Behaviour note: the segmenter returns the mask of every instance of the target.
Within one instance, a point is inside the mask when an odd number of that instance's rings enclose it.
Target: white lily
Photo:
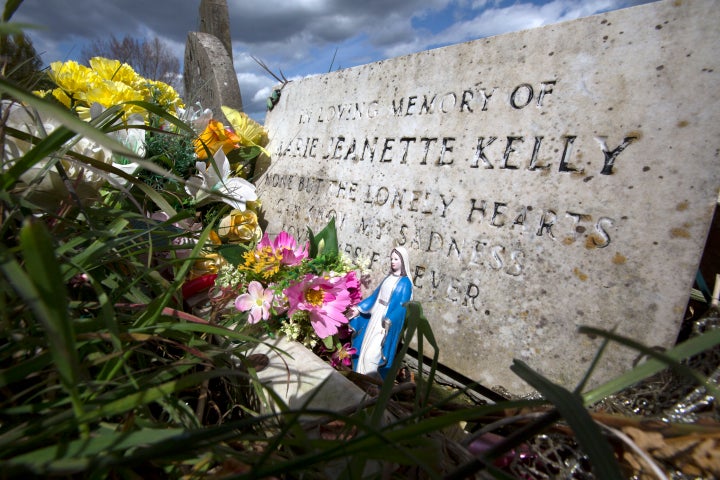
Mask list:
[[[213,115],[212,110],[207,108],[203,109],[201,103],[196,102],[195,106],[189,106],[185,109],[181,108],[177,108],[178,118],[184,122],[191,125],[196,134],[202,132],[207,126]]]
[[[195,198],[196,202],[200,204],[210,201],[222,201],[236,209],[243,211],[246,209],[246,202],[256,200],[257,196],[254,185],[243,178],[231,176],[230,163],[222,149],[218,149],[209,168],[205,162],[195,162],[199,175],[190,178],[186,183],[186,191]]]

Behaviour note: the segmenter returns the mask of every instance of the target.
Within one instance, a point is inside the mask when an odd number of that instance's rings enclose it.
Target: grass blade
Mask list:
[[[703,379],[698,377],[697,373],[685,366],[678,363],[682,360],[720,345],[720,330],[710,330],[701,335],[692,338],[663,353],[658,352],[634,341],[616,334],[592,327],[582,326],[578,329],[581,333],[601,336],[638,350],[648,355],[650,359],[627,372],[588,392],[583,395],[585,404],[590,405],[641,381],[646,378],[669,367],[673,368],[679,373],[689,375],[711,391],[718,390]]]
[[[611,447],[583,404],[582,397],[550,381],[530,368],[520,360],[515,360],[510,369],[539,392],[545,398],[555,405],[560,414],[568,423],[574,432],[577,440],[583,450],[589,457],[593,471],[598,479],[624,479]]]

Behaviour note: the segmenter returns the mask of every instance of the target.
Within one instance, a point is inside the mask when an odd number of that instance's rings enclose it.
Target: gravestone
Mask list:
[[[232,57],[232,46],[228,6],[226,0],[201,0],[199,10],[200,24],[199,28],[200,32],[209,34],[218,38],[224,46],[228,54]]]
[[[228,126],[228,122],[221,110],[223,105],[242,111],[242,100],[236,72],[233,65],[227,2],[222,0],[203,0],[199,8],[201,32],[189,32],[186,44],[184,60],[184,98],[191,104],[198,102],[205,108],[211,108],[214,118]]]
[[[571,388],[581,379],[602,341],[576,333],[580,324],[610,329],[651,346],[668,347],[675,343],[716,202],[720,180],[720,74],[719,37],[720,11],[713,0],[663,1],[545,27],[465,43],[290,82],[266,120],[273,163],[258,183],[270,235],[285,230],[305,240],[308,226],[316,232],[335,216],[342,251],[371,261],[375,286],[388,269],[390,248],[400,244],[409,249],[415,299],[421,302],[439,343],[441,363],[487,386],[502,386],[516,394],[531,392],[531,388],[508,370],[516,357],[556,382]],[[591,380],[592,386],[632,367],[637,352],[611,344]]]

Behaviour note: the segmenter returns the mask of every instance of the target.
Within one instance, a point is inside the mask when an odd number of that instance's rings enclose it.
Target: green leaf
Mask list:
[[[163,397],[201,384],[206,380],[221,377],[230,377],[235,376],[246,377],[247,374],[237,370],[217,369],[190,374],[176,380],[169,381],[158,385],[151,385],[137,392],[131,393],[123,397],[102,403],[92,410],[88,410],[78,419],[82,422],[94,422],[99,420],[128,412],[142,405],[146,405]]]
[[[67,293],[49,233],[43,223],[32,221],[24,223],[20,233],[20,244],[29,278],[37,294],[37,298],[25,298],[29,301],[42,307],[36,310],[38,318],[45,328],[52,355],[66,389],[72,394],[76,391],[76,386],[79,379],[79,364],[73,327],[68,314]]]
[[[218,251],[224,259],[234,266],[238,266],[244,262],[244,258],[243,255],[248,251],[248,247],[244,245],[235,244],[237,245],[223,245],[218,247]]]
[[[38,143],[15,162],[6,172],[2,174],[2,185],[0,185],[3,189],[10,189],[19,179],[22,175],[38,163],[54,154],[60,150],[62,146],[74,136],[74,133],[65,127],[59,127]]]
[[[325,347],[328,351],[333,351],[335,348],[335,336],[331,335],[322,339],[323,343]]]
[[[594,421],[585,407],[580,395],[573,393],[558,385],[553,383],[538,373],[529,368],[524,362],[516,359],[511,367],[513,371],[553,404],[572,429],[580,446],[589,457],[595,477],[603,479],[615,479],[622,480],[624,477],[621,472],[611,447],[603,435],[599,427]]]
[[[164,119],[192,137],[196,137],[196,134],[190,126],[171,114],[165,109],[153,103],[142,101],[128,101],[118,105],[133,105],[141,107],[150,112]]]
[[[34,24],[15,22],[11,22],[9,23],[0,23],[0,34],[7,35],[23,34],[25,30],[32,29],[42,29],[42,27]]]
[[[125,453],[128,449],[139,447],[146,447],[182,435],[183,430],[176,428],[162,429],[146,428],[132,432],[110,432],[93,435],[92,440],[82,439],[72,441],[68,443],[60,443],[19,455],[4,462],[7,467],[24,466],[39,474],[53,472],[79,471],[86,466],[98,455],[106,455],[113,452]]]
[[[262,152],[262,148],[257,146],[241,146],[234,149],[227,155],[230,162],[236,162],[241,161],[248,162],[254,159],[259,156]]]
[[[2,22],[8,22],[20,5],[23,0],[6,0],[5,7],[3,13]]]
[[[48,353],[43,353],[20,363],[17,363],[1,371],[0,372],[0,389],[17,382],[24,380],[30,376],[30,375],[40,371],[52,362],[52,356]]]
[[[339,250],[335,222],[335,217],[332,217],[326,226],[316,235],[312,231],[308,226],[308,233],[310,241],[309,258],[315,258],[321,254],[330,256],[339,254]]]
[[[635,341],[616,334],[592,327],[580,326],[579,332],[603,337],[638,350],[649,356],[650,359],[627,372],[588,392],[583,395],[585,404],[589,405],[639,382],[669,367],[680,373],[694,379],[707,388],[711,392],[717,392],[716,388],[685,365],[680,365],[679,361],[708,350],[720,345],[720,329],[711,330],[688,340],[663,353],[642,345]]]
[[[439,360],[439,347],[435,339],[430,323],[424,315],[421,303],[413,300],[406,304],[406,320],[408,325],[414,325],[417,330],[417,344],[418,358],[421,363],[424,356],[424,341],[426,340],[433,350],[433,356],[430,370],[427,381],[425,381],[425,391],[423,396],[421,389],[417,389],[415,398],[416,408],[423,404],[428,404]],[[418,377],[418,384],[422,380],[423,370],[419,368]],[[404,343],[409,345],[412,337],[406,339]]]

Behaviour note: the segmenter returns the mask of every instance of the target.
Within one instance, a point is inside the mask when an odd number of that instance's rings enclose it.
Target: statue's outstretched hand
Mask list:
[[[345,313],[345,315],[348,319],[352,319],[356,317],[360,314],[359,309],[355,306],[350,306]]]

